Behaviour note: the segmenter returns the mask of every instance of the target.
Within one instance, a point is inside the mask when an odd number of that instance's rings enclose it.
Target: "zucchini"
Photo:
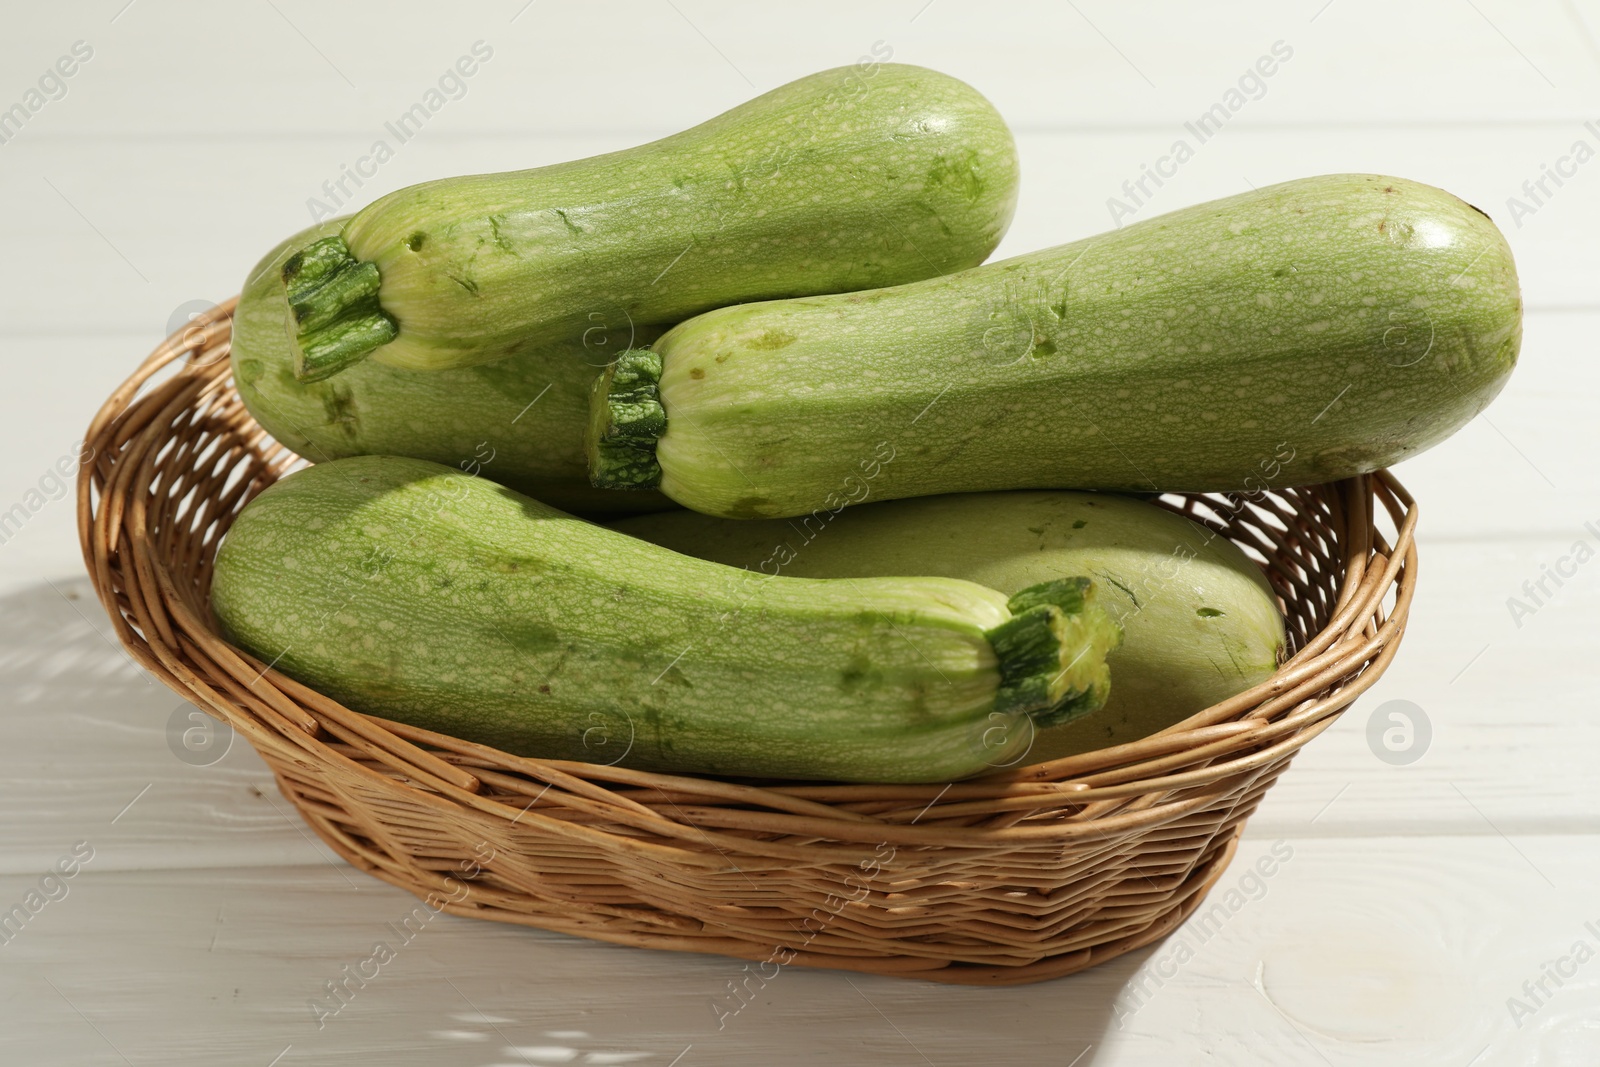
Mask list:
[[[601,514],[660,509],[671,504],[657,493],[637,495],[594,489],[587,478],[583,447],[590,387],[618,348],[655,339],[660,330],[650,326],[629,332],[625,322],[595,323],[584,338],[529,351],[496,363],[431,373],[403,370],[370,360],[327,382],[299,382],[295,377],[280,272],[289,255],[304,244],[339,232],[342,218],[310,227],[279,245],[254,268],[245,283],[234,315],[230,360],[237,391],[251,414],[276,440],[312,462],[363,454],[391,454],[427,459],[483,474],[564,510]]]
[[[1097,604],[1094,584],[1080,577],[1037,586],[1010,598],[976,583],[940,578],[754,579],[747,572],[691,558],[573,517],[455,468],[398,457],[357,457],[306,467],[268,488],[244,509],[218,549],[211,597],[215,613],[233,643],[349,707],[524,754],[683,772],[895,782],[940,781],[978,773],[1024,753],[1035,727],[1091,711],[1103,702],[1110,682],[1103,657],[1121,639],[1118,627]]]
[[[893,285],[979,264],[994,250],[1010,222],[1017,194],[1018,166],[1012,135],[988,101],[962,81],[919,67],[866,62],[801,78],[681,133],[631,149],[533,170],[449,178],[400,189],[358,212],[334,235],[306,244],[283,267],[285,292],[296,319],[296,374],[305,381],[328,377],[368,356],[407,369],[433,370],[485,362],[578,337],[598,318],[664,325],[718,306],[745,301]]]
[[[1104,706],[1092,714],[1041,731],[1024,761],[1037,762],[1135,740],[1159,731],[1269,678],[1284,657],[1287,636],[1276,598],[1258,566],[1234,544],[1181,516],[1151,504],[1114,494],[1012,490],[861,504],[821,520],[722,520],[683,510],[616,520],[612,528],[665,547],[719,563],[793,577],[841,579],[899,575],[935,576],[970,580],[1007,594],[1071,574],[1093,578],[1103,607],[1122,626],[1126,639],[1107,659],[1115,683]]]
[[[591,475],[598,486],[655,486],[692,509],[729,518],[793,516],[833,507],[875,454],[892,451],[869,487],[874,499],[1013,488],[1239,491],[1332,480],[1388,466],[1448,437],[1490,402],[1514,367],[1521,336],[1521,301],[1510,249],[1488,216],[1441,190],[1394,177],[1335,175],[1300,180],[1185,209],[1086,240],[914,284],[873,291],[730,307],[684,321],[655,343],[660,382],[630,381],[611,406],[607,378],[598,383],[590,441]]]

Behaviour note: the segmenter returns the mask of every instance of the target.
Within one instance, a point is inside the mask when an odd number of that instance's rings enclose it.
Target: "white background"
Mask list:
[[[1442,185],[1495,215],[1516,249],[1528,308],[1522,366],[1486,416],[1398,472],[1422,502],[1420,594],[1403,650],[1384,681],[1302,754],[1265,803],[1220,891],[1279,840],[1294,854],[1213,938],[1184,930],[1195,956],[1174,969],[1175,940],[1076,977],[1018,990],[979,990],[789,969],[720,1032],[710,1007],[741,966],[720,958],[646,952],[440,916],[320,1031],[306,1002],[412,908],[413,899],[340,864],[308,834],[242,742],[211,767],[191,767],[172,755],[166,730],[180,700],[142,675],[116,647],[80,572],[71,499],[47,501],[0,550],[0,907],[8,908],[80,840],[95,856],[0,954],[0,1061],[9,1064],[775,1064],[1301,1064],[1584,1065],[1600,1063],[1600,960],[1585,962],[1529,1016],[1514,1021],[1507,1001],[1581,943],[1600,951],[1599,561],[1588,563],[1519,625],[1506,601],[1600,525],[1595,339],[1600,322],[1600,162],[1591,162],[1516,224],[1506,201],[1581,138],[1600,149],[1600,4],[1589,0],[1310,0],[1306,2],[981,4],[950,0],[782,5],[666,0],[583,6],[546,0],[440,5],[248,0],[235,4],[100,0],[81,4],[7,3],[0,13],[0,107],[8,106],[79,39],[94,55],[0,153],[0,512],[20,501],[75,444],[97,405],[167,331],[175,309],[231,295],[260,253],[310,220],[307,202],[479,39],[494,57],[359,193],[354,207],[398,186],[446,174],[527,167],[624,147],[685,127],[804,73],[854,61],[882,41],[897,60],[937,67],[977,85],[1013,123],[1023,159],[1023,199],[1002,256],[1109,229],[1108,201],[1279,40],[1294,54],[1138,217],[1294,177],[1332,171],[1381,171]],[[1409,767],[1382,763],[1365,741],[1369,715],[1393,700],[1413,701],[1432,722],[1431,747]]]

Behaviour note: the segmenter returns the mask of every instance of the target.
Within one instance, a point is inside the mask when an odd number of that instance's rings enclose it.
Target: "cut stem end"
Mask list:
[[[375,263],[357,260],[342,237],[335,235],[312,243],[289,258],[281,271],[292,320],[289,324],[296,379],[305,382],[320,381],[337,374],[360,361],[398,336],[398,322],[381,307],[378,297],[381,278]]]
[[[587,446],[591,484],[597,487],[615,489],[647,489],[659,486],[662,474],[656,455],[656,444],[667,428],[667,419],[658,394],[663,364],[660,355],[647,349],[630,349],[621,353],[596,382],[591,396],[590,423]]]
[[[1095,587],[1088,578],[1070,577],[1034,586],[1015,594],[1007,604],[1014,616],[986,632],[1000,665],[1001,683],[995,702],[995,711],[1029,714],[1038,728],[1056,726],[1101,708],[1110,694],[1110,676],[1105,657],[1122,643],[1122,628],[1097,604]]]

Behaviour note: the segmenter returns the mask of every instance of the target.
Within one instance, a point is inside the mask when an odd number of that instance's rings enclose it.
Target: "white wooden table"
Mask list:
[[[521,0],[433,7],[253,0],[226,8],[181,0],[100,0],[80,5],[10,5],[0,35],[0,105],[40,103],[0,147],[1,511],[24,506],[0,551],[0,910],[47,890],[46,904],[0,947],[0,1064],[555,1064],[1302,1064],[1583,1065],[1600,1063],[1600,662],[1600,562],[1586,561],[1519,619],[1507,604],[1582,543],[1600,550],[1596,343],[1600,304],[1600,54],[1600,4],[1592,0],[1305,0],[1214,5],[1088,1],[998,7],[954,0],[779,6],[667,0],[596,6]],[[880,49],[970,80],[1012,120],[1024,160],[1024,198],[1002,256],[1109,229],[1109,204],[1278,42],[1290,52],[1136,217],[1309,173],[1361,170],[1401,174],[1447,187],[1494,214],[1517,250],[1528,308],[1522,367],[1487,416],[1399,472],[1422,502],[1422,586],[1404,649],[1384,680],[1297,761],[1263,806],[1216,894],[1240,891],[1227,919],[1082,975],[1024,989],[980,990],[790,969],[719,1031],[711,1005],[740,967],[722,958],[643,952],[441,915],[321,1028],[307,1002],[413,907],[413,898],[345,867],[308,833],[242,742],[203,766],[174,755],[187,707],[122,655],[80,571],[71,508],[54,479],[100,400],[183,314],[233,293],[258,254],[311,219],[308,204],[479,40],[493,56],[342,206],[439,174],[525,167],[621,147],[686,126],[791,78]],[[1395,700],[1423,709],[1432,736],[1420,760],[1392,766],[1368,747],[1368,720]],[[1269,880],[1249,877],[1248,863],[1274,849],[1289,854]],[[62,56],[73,74],[26,97]],[[1532,198],[1546,165],[1569,173]],[[71,878],[43,878],[63,859]]]

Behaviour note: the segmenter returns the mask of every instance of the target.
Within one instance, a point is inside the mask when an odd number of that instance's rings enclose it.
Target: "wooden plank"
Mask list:
[[[194,300],[219,300],[237,291],[251,266],[278,241],[312,222],[314,211],[353,210],[388,191],[442,175],[512,169],[578,158],[635,144],[645,138],[638,132],[485,136],[438,125],[421,132],[359,188],[346,180],[344,197],[322,188],[371,148],[370,131],[263,138],[244,136],[37,140],[6,145],[0,196],[34,207],[7,222],[9,255],[0,268],[0,311],[7,335],[30,336],[117,332],[140,336],[130,360],[164,336],[174,310]],[[1177,121],[1140,130],[1020,134],[1023,188],[1015,221],[997,256],[1010,256],[1103,232],[1124,222],[1308,174],[1358,170],[1397,174],[1442,186],[1493,214],[1512,241],[1530,308],[1594,308],[1600,285],[1600,251],[1584,236],[1600,225],[1600,163],[1588,166],[1536,203],[1522,187],[1570,152],[1579,138],[1600,151],[1600,137],[1577,116],[1553,124],[1399,129],[1357,125],[1327,130],[1239,125],[1200,142]],[[1158,188],[1145,174],[1183,139],[1195,154]]]
[[[552,934],[427,913],[407,894],[363,877],[353,888],[327,867],[105,873],[94,859],[1,950],[0,1001],[4,1009],[10,1057],[27,1064],[430,1064],[847,1062],[884,1064],[1073,1062],[1166,1065],[1208,1058],[1239,1064],[1414,1062],[1490,1065],[1571,1062],[1593,1042],[1588,1020],[1600,988],[1600,963],[1572,964],[1574,945],[1600,946],[1600,920],[1590,889],[1600,874],[1600,837],[1464,837],[1260,840],[1247,843],[1202,910],[1167,941],[1080,975],[1028,988],[978,989],[788,968],[756,980],[735,960],[601,945]],[[1572,971],[1536,1005],[1521,984],[1539,981],[1547,967]],[[38,878],[0,877],[0,902],[21,901]],[[340,1001],[329,998],[324,983],[343,979],[346,967],[368,975]],[[1518,1027],[1506,1002],[1514,996],[1533,1009]],[[381,941],[393,959],[370,964]],[[743,1002],[730,989],[745,980]]]
[[[1298,756],[1251,823],[1251,834],[1274,836],[1576,832],[1600,832],[1600,783],[1589,771],[1590,754],[1600,749],[1600,724],[1591,712],[1600,696],[1600,679],[1590,665],[1592,622],[1600,608],[1593,574],[1584,570],[1518,624],[1504,602],[1569,548],[1565,541],[1530,539],[1500,542],[1444,541],[1424,546],[1424,584],[1403,649],[1385,678],[1350,713]],[[0,599],[0,689],[14,695],[7,708],[8,763],[0,773],[0,871],[31,870],[73,840],[103,834],[101,869],[318,862],[327,855],[277,793],[265,768],[241,741],[212,766],[193,766],[179,758],[188,706],[133,666],[113,645],[85,579],[31,587]],[[1432,739],[1423,757],[1406,767],[1384,763],[1368,743],[1368,720],[1398,699],[1415,703],[1431,721]]]
[[[475,130],[669,130],[684,127],[793,78],[888,48],[895,60],[933,66],[969,80],[996,101],[1019,127],[1117,126],[1188,118],[1220,97],[1278,39],[1295,50],[1264,96],[1247,104],[1252,119],[1284,123],[1523,121],[1581,113],[1594,83],[1597,16],[1593,2],[1516,4],[1509,0],[1384,4],[1376,0],[1310,0],[1290,5],[1253,0],[1226,5],[1119,5],[1103,0],[996,7],[971,0],[881,0],[784,10],[705,0],[533,6],[514,0],[442,10],[421,3],[320,5],[307,0],[283,0],[230,12],[224,28],[209,9],[195,2],[100,11],[40,11],[27,30],[0,44],[7,71],[42,71],[77,38],[90,41],[96,54],[71,80],[68,96],[48,104],[26,132],[43,138],[78,131],[97,135],[204,134],[234,129],[281,133],[368,128],[414,103],[473,42],[482,39],[495,53],[439,113]],[[218,33],[252,41],[249,49],[218,48]]]
[[[1586,357],[1600,322],[1600,312],[1534,312],[1528,316],[1523,356],[1510,383],[1485,414],[1442,445],[1400,465],[1396,471],[1421,502],[1424,546],[1436,540],[1542,538],[1567,550],[1589,521],[1600,522],[1600,469],[1588,461],[1598,440],[1589,398],[1600,392],[1600,363]],[[40,575],[67,577],[80,571],[71,495],[63,495],[49,476],[54,465],[68,459],[95,406],[116,387],[156,339],[161,326],[142,333],[34,337],[0,333],[0,350],[15,354],[13,386],[28,402],[27,418],[0,422],[0,512],[25,499],[30,490],[43,490],[21,531],[0,544],[0,590],[37,584]],[[1423,590],[1424,603],[1435,594],[1431,581]]]
[[[1574,446],[1573,427],[1593,426],[1589,398],[1600,392],[1600,365],[1586,356],[1600,323],[1600,312],[1534,312],[1527,316],[1522,359],[1508,386],[1481,417],[1441,446],[1397,467],[1397,472],[1421,501],[1423,538],[1543,536],[1570,545],[1587,523],[1600,519],[1600,470],[1589,461],[1590,449]],[[50,469],[71,456],[94,407],[116,387],[165,330],[165,323],[137,333],[45,334],[0,333],[0,351],[13,357],[13,390],[27,397],[28,417],[0,423],[0,510],[9,509],[33,490],[44,489],[21,532],[0,543],[0,589],[37,581],[38,574],[63,576],[79,569],[71,500],[50,479]]]
[[[1571,551],[1572,538],[1423,542],[1419,591],[1403,646],[1386,675],[1337,724],[1305,748],[1265,801],[1250,827],[1254,834],[1370,834],[1600,831],[1600,787],[1592,771],[1592,753],[1600,749],[1600,724],[1594,716],[1600,685],[1592,660],[1594,620],[1600,616],[1600,566],[1591,562],[1562,588],[1546,583],[1551,593],[1531,614],[1510,611],[1509,597],[1531,604],[1521,586]],[[1394,724],[1393,711],[1418,719],[1415,711],[1395,701],[1417,706],[1430,723],[1431,738],[1409,765],[1390,765],[1378,756],[1367,730],[1376,716],[1380,733]],[[1592,549],[1600,551],[1600,536],[1583,533]]]
[[[949,70],[987,91],[1018,131],[1027,178],[1017,221],[1002,255],[1103,231],[1113,223],[1107,204],[1183,137],[1197,155],[1139,205],[1141,216],[1307,173],[1372,169],[1440,183],[1488,209],[1512,230],[1533,304],[1593,306],[1600,256],[1582,236],[1600,221],[1600,199],[1582,190],[1600,179],[1585,168],[1515,227],[1507,204],[1582,138],[1600,147],[1591,100],[1600,55],[1595,4],[1424,3],[1381,9],[1385,33],[1370,33],[1373,0],[1342,0],[1289,13],[1259,0],[1220,11],[1166,4],[1157,34],[1139,9],[1097,3],[996,14],[983,5],[941,0],[911,17],[902,3],[840,8],[772,30],[768,14],[721,4],[627,6],[639,42],[672,41],[707,62],[631,62],[616,36],[594,30],[613,17],[588,8],[428,11],[425,24],[353,5],[330,8],[291,3],[235,14],[233,32],[259,38],[265,47],[245,53],[214,47],[215,25],[195,8],[140,8],[102,25],[74,12],[54,12],[3,46],[11,70],[43,69],[75,39],[94,39],[95,57],[6,145],[0,195],[38,208],[7,219],[11,254],[0,268],[0,311],[8,331],[115,330],[160,333],[172,308],[235,291],[248,266],[277,239],[311,220],[308,206],[379,138],[394,142],[395,158],[340,202],[355,207],[390,189],[444,174],[530,166],[612,150],[673,131],[820,65],[851,61],[882,39],[900,58]],[[485,33],[500,51],[404,145],[384,125],[426,93],[439,72]],[[1214,137],[1202,140],[1187,128],[1282,36],[1296,50]],[[595,49],[549,44],[605,40],[606,78],[593,77]],[[1355,60],[1384,78],[1349,78]]]

